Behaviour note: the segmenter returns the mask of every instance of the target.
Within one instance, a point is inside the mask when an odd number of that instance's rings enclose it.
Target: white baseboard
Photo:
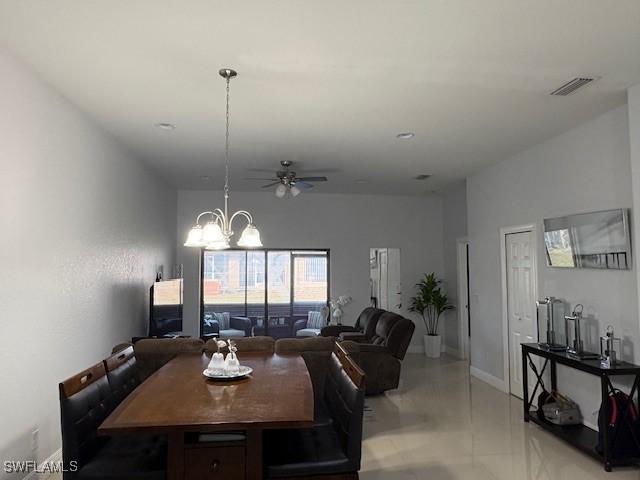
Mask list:
[[[508,393],[507,387],[505,381],[483,371],[473,366],[470,366],[470,374],[474,377],[486,383],[503,392]]]
[[[45,467],[43,466],[46,464],[50,465],[55,463],[62,462],[62,451],[63,450],[59,449],[50,456],[38,465],[38,471],[44,471]],[[24,477],[23,480],[48,480],[54,477],[57,474],[51,473],[46,473],[40,474],[36,471],[32,471]]]

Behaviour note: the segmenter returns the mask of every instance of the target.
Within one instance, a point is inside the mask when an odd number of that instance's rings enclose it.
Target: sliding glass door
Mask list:
[[[214,334],[213,324],[220,315],[228,313],[230,317],[248,317],[251,321],[253,335],[269,335],[277,338],[295,336],[294,325],[296,321],[308,317],[309,311],[318,311],[327,304],[329,297],[329,250],[292,250],[278,249],[274,250],[245,250],[203,251],[201,273],[201,335]]]

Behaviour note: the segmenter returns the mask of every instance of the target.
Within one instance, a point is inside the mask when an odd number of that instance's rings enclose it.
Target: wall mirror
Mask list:
[[[370,279],[371,301],[372,306],[397,313],[400,313],[402,306],[402,292],[400,262],[400,248],[370,248]]]
[[[572,215],[544,220],[544,237],[546,252],[547,264],[553,267],[609,269],[622,270],[631,269],[631,250],[629,226],[629,209],[617,209]]]

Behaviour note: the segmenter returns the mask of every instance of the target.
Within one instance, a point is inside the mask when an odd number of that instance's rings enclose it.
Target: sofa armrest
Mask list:
[[[344,332],[340,334],[339,339],[342,341],[352,341],[360,343],[365,343],[369,340],[368,339],[362,332]]]
[[[293,336],[296,336],[297,331],[306,328],[307,324],[307,318],[303,318],[296,321],[293,325]]]
[[[381,354],[392,355],[390,351],[386,346],[367,343],[359,343],[359,352],[363,354],[369,354],[367,353],[377,354]]]
[[[339,337],[341,333],[348,332],[359,332],[356,328],[352,326],[340,325],[330,325],[322,328],[320,335],[324,337]]]
[[[230,317],[230,326],[231,328],[244,331],[246,337],[250,337],[251,333],[252,323],[250,318],[237,316],[238,317]]]

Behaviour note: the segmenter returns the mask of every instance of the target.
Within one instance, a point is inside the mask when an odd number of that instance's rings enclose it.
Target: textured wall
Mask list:
[[[104,358],[113,344],[146,331],[148,286],[153,282],[157,266],[172,267],[175,248],[175,193],[73,107],[0,51],[0,245],[0,295],[2,334],[0,338],[0,377],[2,381],[0,447],[0,459],[45,459],[60,447],[57,382]]]
[[[266,247],[301,248],[331,248],[331,283],[332,295],[351,294],[354,300],[345,310],[344,323],[352,323],[362,308],[369,305],[369,248],[374,247],[395,247],[401,249],[401,274],[403,286],[403,304],[406,308],[414,285],[424,272],[434,271],[441,275],[443,271],[442,238],[442,206],[440,197],[412,197],[349,195],[309,193],[293,198],[277,199],[272,192],[258,193],[232,192],[231,210],[248,209],[254,215]],[[182,246],[187,233],[198,212],[221,205],[222,194],[218,192],[196,191],[179,191],[177,228],[178,260],[184,264],[185,284],[185,332],[195,334],[198,330],[198,273],[199,251]],[[420,349],[423,326],[417,317],[405,311],[418,325],[413,344]]]

